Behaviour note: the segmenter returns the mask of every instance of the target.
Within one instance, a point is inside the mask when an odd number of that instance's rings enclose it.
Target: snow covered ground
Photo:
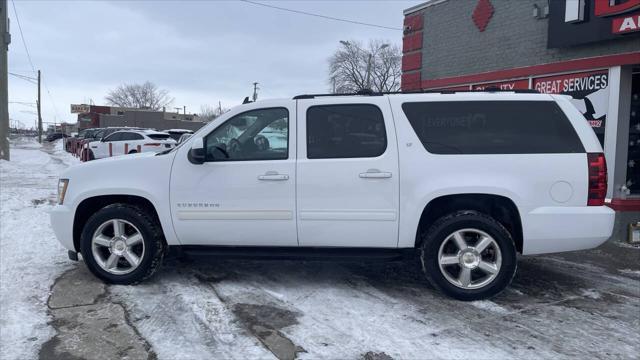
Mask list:
[[[54,238],[46,212],[55,196],[55,182],[58,172],[76,160],[55,147],[41,147],[31,142],[14,142],[11,163],[1,161],[0,270],[0,346],[2,359],[51,358],[107,358],[105,343],[120,351],[119,358],[146,351],[148,358],[170,359],[297,358],[398,359],[449,358],[635,358],[640,350],[640,250],[636,247],[621,248],[615,243],[595,251],[544,257],[522,257],[512,286],[493,300],[462,303],[443,297],[426,283],[416,264],[350,262],[346,263],[298,261],[247,261],[169,257],[155,277],[137,286],[104,286],[88,275],[82,262],[72,263]],[[64,317],[112,311],[115,304],[126,313],[113,324],[93,330],[64,321]],[[131,352],[132,345],[119,342],[120,329],[128,329],[145,347]],[[52,285],[51,298],[59,296],[59,310],[46,307]]]
[[[65,251],[56,241],[50,225],[47,211],[56,197],[57,173],[78,161],[62,150],[60,142],[43,147],[31,139],[19,139],[11,143],[11,162],[0,160],[0,339],[0,359],[26,359],[35,357],[40,346],[54,334],[53,329],[46,324],[48,320],[46,303],[49,295],[49,288],[57,276],[72,265],[67,260]]]

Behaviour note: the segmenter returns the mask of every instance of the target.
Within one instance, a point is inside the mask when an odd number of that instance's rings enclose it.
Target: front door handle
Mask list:
[[[359,176],[361,178],[369,178],[378,179],[391,178],[393,173],[389,172],[381,172],[380,170],[376,169],[370,169],[366,171],[368,172],[360,173]]]
[[[264,174],[258,176],[258,180],[269,181],[285,181],[289,179],[289,176],[286,174],[279,174],[278,172],[274,171],[268,171]]]

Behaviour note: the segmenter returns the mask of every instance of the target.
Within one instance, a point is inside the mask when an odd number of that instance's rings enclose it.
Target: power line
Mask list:
[[[26,41],[24,37],[21,25],[15,4],[15,0],[11,0],[12,2],[14,13],[16,17],[16,22],[17,22],[21,38],[30,64],[33,72],[35,73],[36,71],[30,55]],[[47,83],[44,83],[44,85],[54,110],[55,116],[59,117],[56,105],[54,100],[48,87]]]
[[[30,64],[33,72],[35,73],[36,71],[31,58],[23,33],[21,25],[17,11],[14,0],[12,0],[12,2],[14,13],[16,17],[16,21],[18,25],[19,30],[24,47]]]
[[[340,18],[333,17],[325,15],[318,14],[297,10],[281,7],[276,6],[258,2],[249,0],[239,0],[246,3],[275,9],[288,12],[327,19],[337,21],[378,28],[401,31],[404,29],[400,28],[386,26],[368,23],[352,20]]]
[[[36,84],[37,79],[24,75],[8,72],[8,74],[20,79],[23,80]]]
[[[60,117],[59,116],[58,111],[50,91],[48,87],[46,82],[43,82],[44,85],[52,105],[53,105],[54,112],[56,116],[56,119]]]

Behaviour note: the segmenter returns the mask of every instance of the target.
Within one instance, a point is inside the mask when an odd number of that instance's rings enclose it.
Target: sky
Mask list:
[[[203,105],[217,106],[219,100],[226,109],[237,105],[253,92],[253,82],[259,82],[259,99],[290,97],[304,93],[328,92],[330,86],[327,79],[329,57],[339,46],[339,40],[356,40],[364,43],[371,39],[381,39],[388,43],[401,46],[403,10],[424,1],[259,1],[270,5],[396,28],[392,30],[335,21],[288,12],[239,1],[34,1],[8,0],[12,39],[9,49],[9,72],[34,77],[34,73],[25,50],[14,11],[14,4],[34,69],[42,70],[42,113],[45,124],[55,122],[76,122],[76,115],[70,113],[70,104],[93,103],[97,105],[105,104],[105,96],[109,90],[126,83],[141,83],[148,80],[169,91],[174,100],[171,108],[186,106],[188,113],[198,113]],[[35,103],[37,88],[31,83],[10,74],[9,79],[10,119],[18,121],[28,128],[36,124],[35,105],[17,103]]]

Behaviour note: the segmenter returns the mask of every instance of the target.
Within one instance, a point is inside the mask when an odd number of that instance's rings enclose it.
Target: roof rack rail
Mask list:
[[[314,94],[303,94],[292,97],[294,100],[307,99],[312,99],[318,97],[354,96],[377,96],[399,94],[421,94],[436,93],[445,94],[464,93],[487,92],[505,92],[520,93],[539,94],[539,91],[532,89],[501,89],[497,87],[487,87],[489,88],[474,90],[449,90],[445,89],[439,90],[415,90],[391,92],[375,92],[369,89],[365,89],[354,93],[336,93]]]

